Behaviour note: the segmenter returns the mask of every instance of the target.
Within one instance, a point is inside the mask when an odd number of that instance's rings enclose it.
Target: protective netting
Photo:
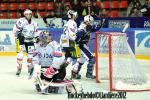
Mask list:
[[[97,47],[95,47],[99,50],[97,50],[98,56],[97,54],[98,65],[95,66],[97,66],[98,74],[98,80],[109,80],[111,85],[110,87],[114,89],[117,88],[125,90],[138,90],[145,89],[145,86],[143,89],[142,85],[146,84],[148,79],[147,79],[145,75],[141,69],[139,64],[136,59],[127,41],[127,39],[126,34],[120,33],[115,33],[111,34],[111,33],[109,34],[97,34]],[[147,85],[146,88],[147,90]],[[110,79],[111,78],[113,79]],[[149,88],[150,90],[150,87]]]

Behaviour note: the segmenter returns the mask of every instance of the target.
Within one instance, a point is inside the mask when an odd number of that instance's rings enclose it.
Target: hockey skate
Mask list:
[[[16,73],[17,76],[20,76],[21,73],[21,69],[18,69]]]
[[[86,73],[86,78],[96,79],[95,78],[97,77],[95,76],[90,73]]]
[[[18,62],[17,69],[16,75],[19,76],[21,73],[22,68],[22,64],[19,64]]]
[[[71,79],[81,79],[81,75],[77,73],[72,70],[71,73]]]

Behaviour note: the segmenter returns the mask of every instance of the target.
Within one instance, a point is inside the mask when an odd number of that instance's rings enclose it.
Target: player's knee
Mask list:
[[[19,48],[20,46],[20,51],[24,51],[24,45],[20,45]]]
[[[94,56],[91,60],[90,58],[87,66],[89,68],[93,68],[94,63],[95,65],[95,61]]]
[[[33,57],[32,54],[28,54],[27,57],[27,63],[31,64],[32,62]]]
[[[72,59],[71,57],[68,57],[66,61],[66,63],[70,64],[73,60]]]

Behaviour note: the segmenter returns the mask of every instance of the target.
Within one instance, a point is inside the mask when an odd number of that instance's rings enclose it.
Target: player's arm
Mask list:
[[[38,43],[39,41],[39,33],[38,29],[38,25],[35,21],[34,25],[35,27],[34,33],[34,37],[35,41],[33,42]]]
[[[16,47],[16,52],[19,52],[20,50],[20,43],[19,36],[22,34],[20,34],[22,30],[22,25],[23,27],[22,23],[23,24],[20,18],[18,21],[17,19],[17,21],[13,28],[13,31],[12,31],[15,37]]]
[[[69,39],[74,41],[76,38],[77,27],[76,23],[69,23],[68,27],[69,35]]]
[[[77,33],[76,34],[76,39],[75,40],[77,44],[81,43],[82,39],[82,38],[86,33],[82,28],[80,31],[79,29]]]
[[[105,22],[105,20],[104,18],[101,22],[96,25],[93,25],[92,28],[91,32],[95,32],[101,29],[103,26]]]
[[[13,33],[15,36],[16,38],[21,31],[22,31],[23,23],[21,19],[18,19],[16,23],[13,28]]]

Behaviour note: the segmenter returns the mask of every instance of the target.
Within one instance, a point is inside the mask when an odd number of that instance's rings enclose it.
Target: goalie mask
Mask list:
[[[67,12],[68,18],[77,18],[77,14],[78,16],[77,12],[73,11],[74,10],[70,10]]]
[[[42,31],[39,35],[39,41],[43,44],[48,44],[52,39],[51,38],[51,34],[47,31]]]

